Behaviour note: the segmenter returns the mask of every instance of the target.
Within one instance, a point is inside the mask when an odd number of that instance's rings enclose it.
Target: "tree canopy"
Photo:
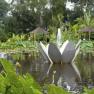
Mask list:
[[[44,28],[48,28],[50,26],[60,27],[60,26],[67,21],[71,22],[73,24],[75,23],[75,19],[79,17],[82,17],[83,15],[83,8],[88,5],[92,12],[93,10],[93,8],[94,0],[90,1],[92,0],[71,0],[69,1],[74,2],[75,6],[74,5],[74,10],[70,11],[72,10],[66,9],[66,4],[67,0],[11,0],[13,1],[9,4],[8,4],[3,0],[1,0],[0,3],[0,19],[3,19],[3,21],[2,21],[4,25],[4,31],[5,31],[18,34],[23,33],[27,33],[31,31],[37,27],[39,26]]]

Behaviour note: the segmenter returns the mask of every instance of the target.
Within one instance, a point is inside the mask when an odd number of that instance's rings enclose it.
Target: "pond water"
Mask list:
[[[80,52],[75,61],[76,66],[80,73],[81,77],[81,80],[75,70],[71,64],[62,64],[64,63],[60,64],[61,63],[57,64],[53,64],[52,68],[51,68],[49,73],[47,76],[48,67],[49,69],[50,63],[46,60],[44,59],[42,55],[38,52],[33,52],[29,53],[23,52],[25,53],[21,53],[9,54],[9,58],[7,59],[11,59],[14,64],[16,65],[17,62],[19,62],[21,66],[16,66],[17,68],[17,72],[22,73],[24,74],[29,72],[40,84],[49,83],[54,83],[60,86],[62,86],[64,82],[68,82],[68,84],[74,84],[74,86],[80,83],[81,84],[94,84],[94,54],[92,53],[84,53]]]
[[[91,84],[90,83],[94,85],[94,53],[93,52],[91,53],[80,53],[77,58],[76,60],[77,62],[77,66],[79,69],[81,75],[82,81],[83,82],[87,84]]]

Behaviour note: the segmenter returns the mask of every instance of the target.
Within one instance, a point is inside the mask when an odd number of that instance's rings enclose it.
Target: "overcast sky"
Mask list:
[[[13,0],[4,0],[7,1],[9,3]]]
[[[67,0],[66,7],[67,9],[74,10],[74,6],[75,4],[68,1]],[[7,1],[9,3],[13,0],[4,0]]]
[[[13,0],[4,0],[7,1],[9,3]]]

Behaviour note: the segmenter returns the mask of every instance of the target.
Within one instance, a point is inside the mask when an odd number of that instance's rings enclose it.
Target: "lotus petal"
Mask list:
[[[66,47],[69,42],[69,40],[68,40],[64,42],[60,49],[60,53],[62,54]]]
[[[76,50],[73,43],[72,42],[68,42],[66,45],[66,46],[63,52],[62,53],[62,62],[65,63],[71,63],[75,55]]]
[[[75,54],[72,60],[72,64],[73,63],[78,54],[80,50],[80,48],[79,46],[76,50]]]
[[[54,63],[60,63],[61,61],[61,54],[59,50],[55,44],[51,43],[50,42],[48,52],[49,56]]]
[[[81,38],[76,45],[75,48],[76,50],[78,48],[81,42]]]
[[[80,39],[76,45],[75,47],[74,44],[68,40],[66,41],[65,41],[61,47],[62,48],[58,48],[55,44],[51,43],[46,46],[41,42],[40,42],[39,46],[38,46],[42,54],[45,58],[46,60],[50,60],[50,62],[58,63],[62,62],[65,63],[69,63],[73,62],[77,55],[78,55],[79,49],[79,45],[81,41]]]
[[[47,47],[46,48],[42,42],[41,41],[38,45],[40,51],[46,60],[49,60],[48,51],[49,43]]]

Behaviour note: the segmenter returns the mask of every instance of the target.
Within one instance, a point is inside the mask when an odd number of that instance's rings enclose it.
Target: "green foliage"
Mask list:
[[[9,6],[6,2],[5,0],[0,0],[0,41],[6,41],[8,37],[8,34],[6,34],[7,32],[5,30],[4,20],[6,17],[9,7]]]
[[[34,36],[36,36],[36,41],[43,41],[45,38],[47,36],[42,33],[38,33]]]
[[[68,92],[61,88],[56,86],[53,84],[49,85],[48,86],[48,94],[70,94]]]
[[[76,20],[79,25],[80,28],[83,28],[89,26],[90,27],[94,27],[94,19],[93,19],[90,11],[86,11],[86,13],[85,11],[83,17],[77,18],[77,20]]]
[[[80,44],[82,45],[80,46],[82,51],[87,52],[92,52],[94,48],[94,42],[92,41],[84,41]]]
[[[9,8],[7,7],[9,7],[5,0],[0,0],[0,20],[5,17],[7,12]]]
[[[1,75],[0,73],[0,82],[1,80],[0,87],[0,94],[44,94],[41,92],[41,88],[35,81],[28,73],[25,75],[23,75],[17,74],[15,68],[12,63],[7,61],[8,60],[0,59],[0,61],[3,66],[5,73],[4,71]],[[46,94],[58,94],[56,93],[63,94],[68,94],[68,92],[64,90],[63,89],[58,87],[54,85],[48,85],[47,88],[48,88],[47,91],[48,93]]]
[[[13,32],[17,34],[22,33],[27,33],[31,31],[37,27],[37,26],[41,25],[41,21],[42,23],[41,19],[44,13],[44,10],[47,3],[47,0],[27,0],[19,1],[15,0],[16,2],[18,3],[14,5],[16,6],[12,5],[10,5],[14,8],[12,9],[11,10],[12,13],[11,14],[12,16],[11,17],[7,17],[7,21],[5,21],[6,29],[11,32]],[[13,2],[15,1],[13,0]]]
[[[26,40],[26,35],[25,34],[21,35],[17,35],[13,34],[12,38],[10,38],[5,42],[0,42],[0,50],[6,51],[4,50],[8,51],[8,50],[21,51],[19,52],[23,51],[27,50],[27,51],[31,50],[35,50],[37,47],[35,41],[31,40],[28,40],[28,37]],[[25,49],[24,50],[24,48],[25,48]]]
[[[31,78],[32,77],[28,74],[26,74],[23,79],[20,75],[19,79],[21,82],[23,86],[23,88],[26,93],[27,94],[31,94],[29,93],[36,94],[42,94],[40,91],[41,88],[40,87],[34,80],[35,79]]]
[[[89,89],[85,87],[84,89],[84,93],[81,94],[94,94],[94,87],[93,89]]]
[[[0,28],[0,40],[1,42],[5,42],[8,38],[8,34],[6,32],[3,28]]]
[[[85,13],[84,14],[84,20],[87,26],[89,26],[91,22],[91,15],[90,11]]]
[[[5,89],[6,85],[6,79],[2,76],[4,75],[0,74],[0,92],[1,94],[5,94],[6,88]]]
[[[0,59],[0,61],[4,69],[4,71],[0,73],[0,94],[43,94],[42,91],[42,89],[39,84],[38,85],[34,79],[33,79],[31,75],[27,73],[28,74],[22,75],[21,75],[17,73],[16,74],[16,70],[12,63],[4,59]],[[62,88],[57,86],[53,84],[49,84],[51,85],[46,85],[45,89],[46,89],[47,93],[45,94],[72,94],[68,92]],[[81,94],[94,94],[94,89],[92,89],[84,88],[84,92],[80,93]],[[43,91],[45,92],[45,90]]]
[[[8,60],[1,59],[0,61],[3,66],[4,70],[5,70],[4,74],[0,74],[0,82],[1,80],[0,89],[0,93],[3,94],[43,94],[41,92],[41,88],[40,87],[29,74],[27,74],[23,76],[19,75],[17,75],[15,68],[12,63],[7,61]]]

